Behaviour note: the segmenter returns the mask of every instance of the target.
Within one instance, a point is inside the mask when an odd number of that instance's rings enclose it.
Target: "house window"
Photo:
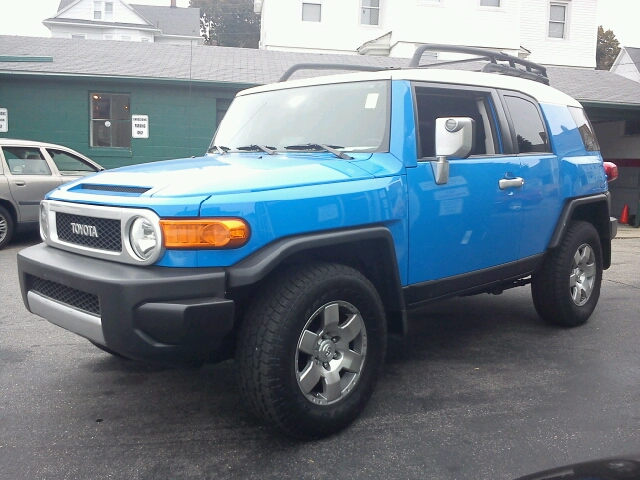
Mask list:
[[[105,3],[105,20],[108,21],[113,21],[114,19],[114,6],[113,2],[109,2]]]
[[[636,135],[640,135],[640,120],[634,119],[636,120],[626,120],[624,126],[624,135],[627,136]]]
[[[102,18],[102,2],[98,1],[94,2],[94,20],[101,20]]]
[[[131,36],[127,36],[123,35],[122,37],[121,35],[121,40],[124,41],[131,41],[132,37]]]
[[[130,148],[131,144],[131,125],[130,102],[130,95],[123,94],[91,93],[91,146],[96,147]]]
[[[114,35],[112,34],[105,34],[104,37],[105,40],[112,40],[114,39]]]
[[[307,2],[302,2],[302,21],[319,22],[321,21],[321,3],[313,2],[315,3]]]
[[[380,0],[361,0],[361,15],[360,20],[362,25],[379,25],[380,15]]]
[[[501,7],[501,0],[480,0],[480,6],[491,7]]]
[[[86,39],[86,34],[72,34],[71,37],[73,39]]]
[[[566,38],[566,33],[568,10],[568,3],[550,3],[549,18],[549,27],[548,36],[551,38],[558,38],[562,39]]]

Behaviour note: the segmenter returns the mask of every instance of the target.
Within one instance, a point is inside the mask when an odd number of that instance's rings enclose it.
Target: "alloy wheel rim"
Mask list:
[[[575,305],[582,306],[588,301],[592,294],[596,276],[596,271],[595,255],[593,249],[587,244],[582,244],[577,250],[572,260],[570,279],[570,294]]]
[[[367,348],[367,335],[363,319],[357,308],[348,302],[335,301],[325,304],[312,314],[306,323],[299,338],[296,350],[295,370],[298,386],[307,399],[316,405],[328,405],[341,401],[352,392],[360,378],[365,361]]]
[[[7,222],[4,216],[0,215],[0,242],[2,242],[5,238],[7,234],[8,227]]]

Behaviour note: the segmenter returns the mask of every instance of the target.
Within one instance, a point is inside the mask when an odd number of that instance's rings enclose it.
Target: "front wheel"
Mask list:
[[[582,221],[575,221],[570,223],[560,246],[550,253],[545,260],[541,269],[532,276],[532,294],[535,307],[539,315],[548,323],[568,327],[574,327],[584,324],[593,312],[599,299],[603,268],[602,252],[599,235],[592,224]]]
[[[236,355],[241,393],[251,409],[289,435],[305,439],[325,436],[344,428],[358,416],[372,394],[383,363],[386,347],[386,325],[383,305],[373,285],[359,272],[343,265],[327,263],[315,263],[293,266],[280,273],[256,299],[247,312],[240,330]]]

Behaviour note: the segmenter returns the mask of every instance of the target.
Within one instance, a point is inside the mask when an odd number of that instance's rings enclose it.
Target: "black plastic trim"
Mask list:
[[[607,203],[607,210],[610,211],[610,196],[609,192],[590,196],[577,198],[572,199],[566,202],[561,213],[549,243],[548,248],[551,249],[559,246],[574,211],[579,206],[592,203],[605,202]]]
[[[383,241],[387,248],[382,254],[383,267],[390,277],[389,282],[391,292],[379,292],[382,297],[388,311],[399,312],[402,317],[402,330],[406,333],[407,328],[406,311],[393,238],[390,231],[384,226],[375,225],[359,228],[319,232],[284,238],[271,243],[252,255],[233,266],[226,269],[229,289],[249,286],[255,284],[263,279],[278,266],[295,254],[301,253],[324,247],[337,247],[341,245],[377,240]]]
[[[429,281],[404,287],[403,292],[406,304],[411,308],[417,307],[427,303],[438,301],[451,297],[491,291],[492,287],[497,287],[531,275],[541,263],[545,254],[540,254],[506,264],[477,271],[436,280]]]
[[[118,263],[84,256],[40,244],[18,252],[18,268],[23,301],[28,309],[29,275],[61,284],[99,297],[101,324],[107,348],[129,358],[172,365],[196,365],[207,360],[212,352],[221,347],[225,338],[233,329],[234,321],[232,301],[225,298],[226,274],[222,268],[173,268],[149,266],[143,267]],[[163,324],[151,328],[150,319],[157,314]]]

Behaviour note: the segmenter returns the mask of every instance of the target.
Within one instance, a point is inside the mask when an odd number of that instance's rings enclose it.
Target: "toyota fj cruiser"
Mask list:
[[[134,359],[177,365],[194,365],[236,357],[240,389],[248,406],[289,435],[312,439],[335,432],[352,422],[369,400],[384,362],[388,334],[406,334],[406,310],[452,296],[499,292],[530,283],[536,310],[547,323],[569,327],[581,325],[591,316],[599,297],[603,269],[609,268],[617,223],[610,216],[607,176],[594,132],[579,102],[550,87],[543,66],[503,54],[468,48],[450,49],[488,60],[482,72],[436,69],[418,65],[421,54],[434,46],[420,46],[408,68],[324,76],[251,88],[238,94],[215,134],[209,152],[203,157],[139,165],[103,172],[66,184],[49,193],[39,209],[42,244],[22,250],[17,258],[24,304],[32,312],[83,337],[109,353]],[[352,68],[325,64],[316,68]]]

